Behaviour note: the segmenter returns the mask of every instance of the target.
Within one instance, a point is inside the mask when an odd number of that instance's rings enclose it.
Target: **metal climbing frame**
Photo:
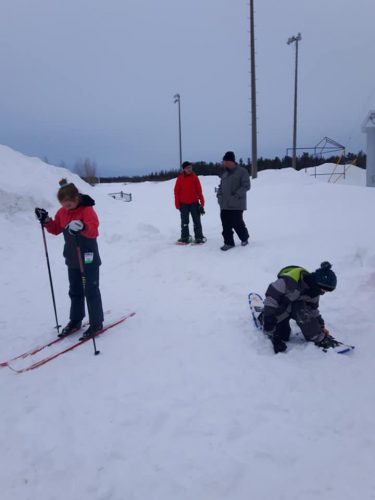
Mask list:
[[[306,152],[311,152],[315,160],[314,173],[310,174],[316,177],[319,175],[324,175],[329,176],[328,182],[332,182],[333,176],[338,175],[339,177],[343,176],[345,179],[345,166],[341,162],[344,157],[345,159],[345,147],[336,141],[328,137],[324,137],[313,147],[301,147],[296,149]],[[325,157],[330,156],[338,152],[338,159],[334,168],[333,172],[327,173],[317,173],[317,167],[321,164]],[[287,156],[289,156],[289,152],[294,148],[287,148]],[[340,165],[342,167],[342,171],[337,171],[337,169]],[[307,172],[307,168],[305,168],[305,172]]]

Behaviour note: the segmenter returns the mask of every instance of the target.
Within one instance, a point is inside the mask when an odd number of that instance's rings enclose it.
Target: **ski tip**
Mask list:
[[[348,346],[341,349],[338,349],[336,352],[339,354],[345,354],[353,352],[353,351],[355,348],[355,346]]]
[[[27,371],[27,369],[17,369],[13,367],[9,364],[7,364],[7,367],[15,373],[19,374],[20,373],[25,372],[23,371]]]

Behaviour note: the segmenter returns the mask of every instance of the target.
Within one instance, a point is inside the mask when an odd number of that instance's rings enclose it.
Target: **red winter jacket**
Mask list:
[[[187,176],[183,171],[177,178],[174,189],[175,201],[175,205],[178,210],[181,204],[191,204],[199,202],[203,207],[205,202],[204,199],[201,186],[199,179],[196,174],[192,173]]]
[[[87,238],[96,238],[98,235],[98,229],[99,223],[97,215],[91,206],[80,206],[73,210],[67,210],[62,207],[56,212],[55,218],[48,222],[45,226],[48,232],[52,234],[57,235],[63,232],[68,223],[74,220],[80,220],[84,223],[85,227],[83,231],[79,234]]]
[[[91,267],[100,265],[101,261],[98,249],[97,241],[99,221],[96,213],[92,207],[95,203],[93,199],[87,195],[81,195],[81,201],[77,208],[73,210],[66,210],[63,206],[58,210],[54,218],[45,224],[45,227],[49,233],[56,235],[63,233],[65,241],[64,254],[66,265],[71,268],[79,268],[79,263],[77,253],[77,243],[79,243],[83,260],[85,261],[84,257],[85,253],[93,253],[93,259],[91,263]],[[71,220],[81,220],[84,224],[84,228],[77,237],[69,233],[66,227]]]

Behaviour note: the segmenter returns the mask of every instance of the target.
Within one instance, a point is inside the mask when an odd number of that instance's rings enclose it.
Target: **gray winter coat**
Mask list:
[[[246,210],[247,206],[246,193],[250,188],[250,178],[246,169],[236,164],[236,167],[232,170],[225,169],[221,179],[217,194],[218,201],[221,210]]]

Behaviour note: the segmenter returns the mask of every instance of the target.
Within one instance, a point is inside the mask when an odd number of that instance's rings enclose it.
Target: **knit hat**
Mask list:
[[[335,274],[331,269],[332,265],[326,261],[322,262],[320,268],[313,272],[311,276],[316,284],[318,286],[322,289],[326,291],[332,291],[336,288],[337,282],[337,278]]]
[[[223,159],[223,161],[228,161],[235,162],[235,156],[234,152],[230,151],[228,151],[224,154]]]
[[[62,178],[59,182],[60,188],[57,193],[57,197],[60,202],[64,200],[70,200],[75,199],[78,195],[79,197],[79,191],[77,187],[72,183],[71,182],[69,183],[66,178]]]
[[[188,161],[184,161],[186,162],[183,162],[181,168],[184,169],[189,166],[192,166],[192,163]]]

